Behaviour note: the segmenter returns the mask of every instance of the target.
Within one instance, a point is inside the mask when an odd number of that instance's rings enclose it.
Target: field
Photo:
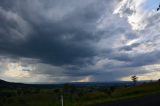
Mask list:
[[[54,89],[48,88],[31,88],[33,87],[23,88],[18,87],[12,88],[14,87],[7,88],[1,87],[0,90],[0,106],[61,106],[61,95],[63,95],[64,101],[64,106],[86,106],[94,104],[101,103],[109,101],[114,101],[124,99],[132,98],[140,96],[148,95],[149,94],[160,93],[160,83],[158,82],[151,82],[149,83],[145,83],[134,86],[129,86],[125,85],[119,86],[95,86],[97,85],[91,86],[80,86],[78,87],[73,84],[65,84],[61,87],[53,88]]]

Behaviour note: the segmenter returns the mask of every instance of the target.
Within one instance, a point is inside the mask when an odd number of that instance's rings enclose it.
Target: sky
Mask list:
[[[138,76],[139,80],[156,80],[160,78],[160,11],[156,11],[160,2],[159,0],[1,0],[0,5],[0,78],[7,81],[29,83],[54,83],[77,82],[97,82],[120,81],[129,81],[131,76],[134,75]]]

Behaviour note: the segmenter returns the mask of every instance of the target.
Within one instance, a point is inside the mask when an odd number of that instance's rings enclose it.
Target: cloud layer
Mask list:
[[[124,79],[131,75],[135,74],[141,76],[145,79],[144,76],[154,72],[159,73],[157,70],[159,66],[159,35],[160,30],[159,29],[160,13],[145,6],[148,2],[145,0],[100,0],[102,1],[96,0],[63,0],[59,1],[55,0],[17,0],[11,1],[7,0],[3,0],[0,4],[0,61],[0,76],[4,79],[17,82],[38,83],[46,82],[51,83],[81,81],[111,81]]]

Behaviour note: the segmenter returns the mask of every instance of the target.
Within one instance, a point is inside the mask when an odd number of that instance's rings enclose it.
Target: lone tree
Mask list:
[[[131,80],[133,81],[133,85],[135,86],[137,82],[138,78],[138,77],[134,75],[135,76],[131,76]]]

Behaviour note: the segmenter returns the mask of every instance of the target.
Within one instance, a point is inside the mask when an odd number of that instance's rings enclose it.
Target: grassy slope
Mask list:
[[[154,83],[149,83],[133,87],[125,88],[120,88],[115,90],[110,97],[107,97],[102,99],[102,98],[98,100],[92,101],[88,101],[86,104],[90,105],[91,104],[101,103],[110,101],[114,101],[118,100],[125,99],[133,98],[147,95],[151,94],[160,93],[160,83],[156,83],[158,82]]]
[[[138,86],[126,88],[119,88],[115,90],[109,96],[108,92],[102,91],[97,90],[93,92],[86,92],[79,95],[77,94],[68,94],[64,95],[64,106],[82,106],[105,102],[110,101],[118,100],[122,99],[133,98],[135,97],[147,95],[147,94],[160,93],[160,83],[147,83],[149,84],[145,84]],[[34,94],[29,94],[18,96],[11,97],[0,101],[2,105],[0,106],[60,106],[60,100],[59,95],[61,94],[55,94],[55,92],[54,92],[50,90],[46,91],[41,91],[40,93]]]

